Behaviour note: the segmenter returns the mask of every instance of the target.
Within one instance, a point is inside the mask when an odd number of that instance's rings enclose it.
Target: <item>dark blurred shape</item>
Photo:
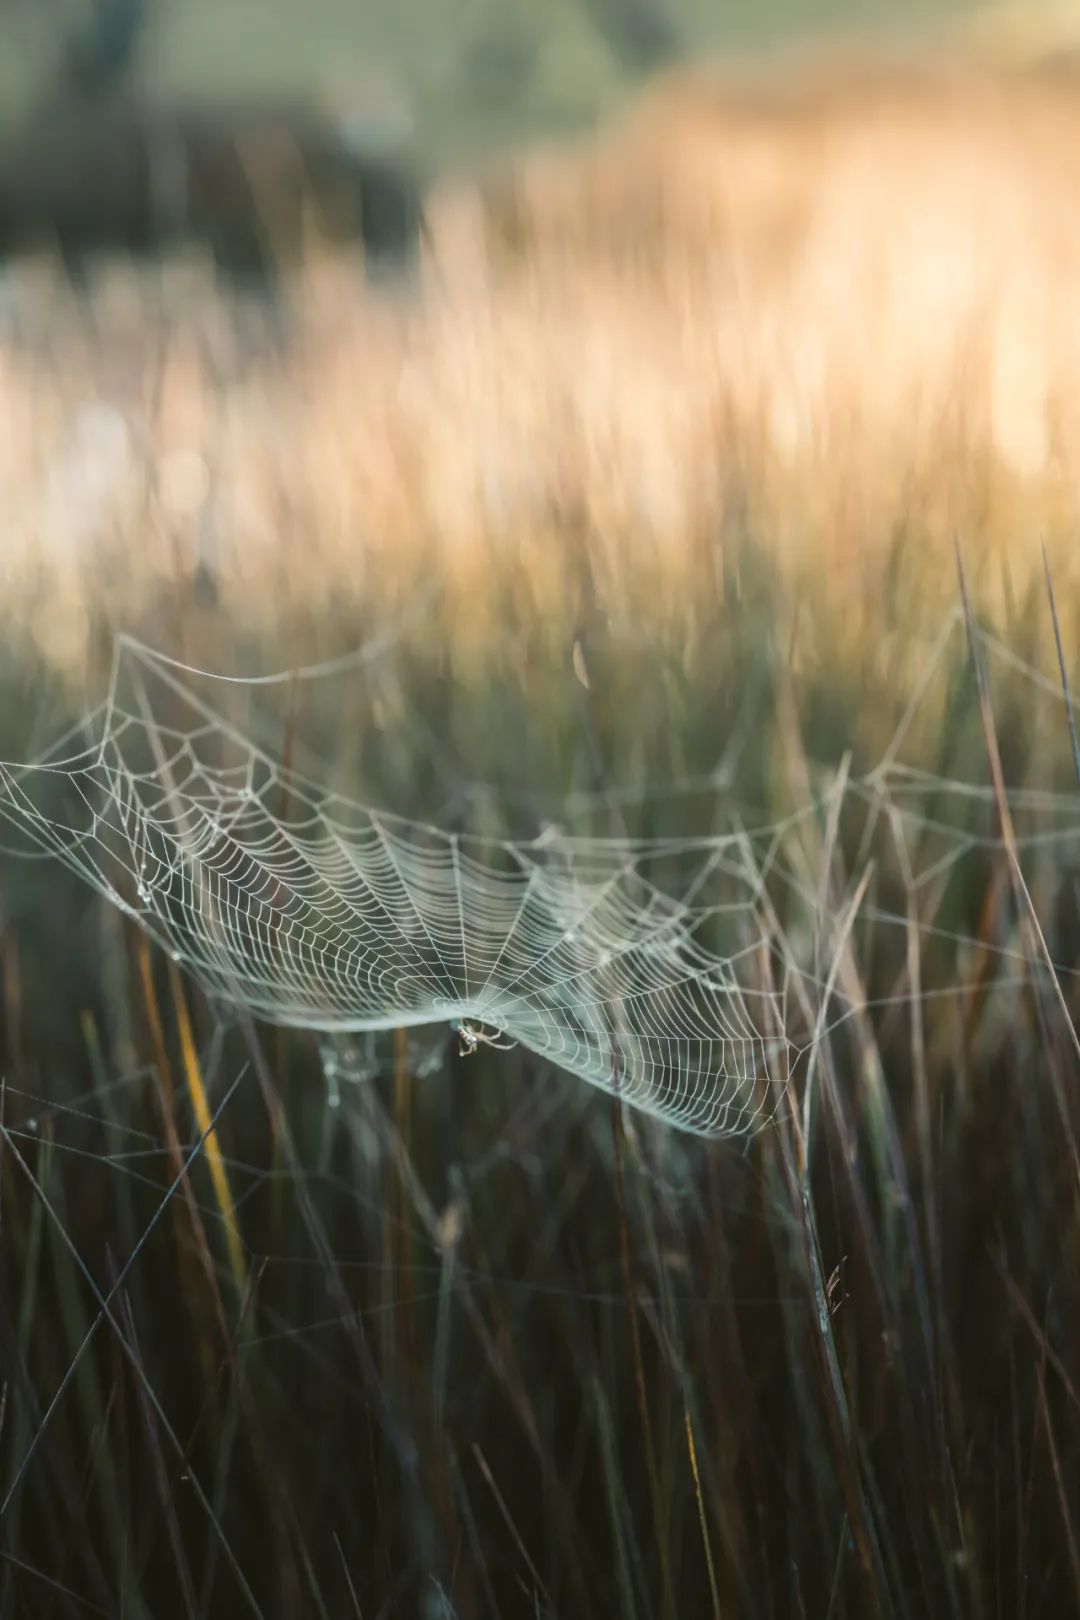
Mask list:
[[[313,238],[362,241],[375,265],[404,266],[415,248],[421,216],[418,185],[391,162],[351,152],[332,122],[300,106],[158,106],[128,98],[111,98],[92,105],[75,104],[36,124],[0,155],[0,251],[6,253],[52,245],[73,269],[89,255],[115,253],[147,254],[187,243],[204,243],[222,268],[237,273],[263,274],[300,256]]]
[[[130,67],[146,16],[146,0],[91,0],[92,16],[61,46],[58,82],[67,92],[85,96],[97,95],[114,87]]]
[[[406,161],[379,149],[377,133],[357,139],[363,109],[347,108],[341,119],[304,102],[161,100],[142,95],[125,84],[147,12],[144,0],[100,0],[95,21],[62,47],[57,81],[29,119],[0,149],[0,254],[53,247],[73,273],[96,254],[153,254],[184,245],[205,245],[221,268],[236,275],[264,276],[295,261],[316,243],[362,243],[372,270],[394,271],[406,267],[418,243],[421,215],[420,188]]]
[[[665,0],[584,0],[585,8],[617,57],[629,67],[638,71],[649,71],[671,61],[681,53],[681,38]]]

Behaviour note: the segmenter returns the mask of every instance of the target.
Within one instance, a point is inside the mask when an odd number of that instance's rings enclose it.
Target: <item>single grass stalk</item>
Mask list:
[[[332,1538],[337,1551],[348,1590],[353,1611],[357,1620],[363,1620],[363,1615],[347,1559],[336,1530]]]
[[[403,1165],[410,1138],[410,1123],[412,1100],[412,1083],[407,1056],[405,1029],[400,1027],[394,1031],[394,1124],[397,1170],[396,1186],[397,1236],[395,1260],[402,1276],[407,1278],[416,1262],[412,1247],[407,1182]],[[416,1336],[409,1290],[402,1290],[396,1301],[397,1352],[395,1362],[405,1375],[405,1383],[416,1362]]]
[[[1046,1437],[1066,1542],[1076,1601],[1080,1609],[1080,1552],[1078,1548],[1075,1530],[1069,1507],[1069,1499],[1062,1476],[1061,1464],[1046,1396],[1044,1364],[1040,1364],[1038,1379],[1038,1409],[1041,1416]]]
[[[687,1405],[684,1410],[685,1433],[705,1556],[714,1620],[721,1620],[721,1608],[713,1556],[699,1474],[695,1443],[689,1408]]]
[[[1080,740],[1078,736],[1070,687],[1068,677],[1062,636],[1048,553],[1044,542],[1042,548],[1044,568],[1063,695],[1075,773],[1080,783]]]
[[[183,988],[175,963],[169,962],[170,986],[177,1018],[183,1067],[199,1131],[204,1140],[206,1157],[215,1196],[224,1226],[231,1270],[239,1299],[243,1300],[247,1291],[247,1264],[224,1160],[217,1133],[214,1129]]]
[[[1039,1348],[1041,1360],[1053,1368],[1074,1408],[1080,1413],[1080,1394],[1067,1368],[1059,1355],[1053,1349],[1031,1306],[1000,1258],[992,1257],[1018,1314],[1025,1323]]]
[[[1045,968],[1074,1053],[1080,1060],[1080,1039],[1074,1023],[1029,889],[1021,867],[987,681],[970,600],[961,552],[957,543],[956,558],[966,627],[975,672],[981,718],[1002,839],[1008,858],[1021,917],[1026,920],[1034,948],[1033,954],[1040,958]],[[1062,1120],[1066,1133],[1075,1176],[1080,1186],[1080,1155],[1067,1114],[1062,1107]]]
[[[590,1380],[594,1407],[601,1448],[601,1453],[615,1552],[621,1615],[627,1620],[636,1620],[637,1612],[630,1561],[630,1544],[624,1521],[625,1498],[620,1489],[620,1480],[615,1437],[613,1433],[608,1403],[600,1378],[594,1374]]]
[[[618,1065],[616,1063],[616,1085],[611,1104],[614,1160],[614,1185],[618,1224],[620,1263],[630,1327],[635,1391],[645,1453],[646,1466],[660,1565],[663,1594],[663,1614],[672,1617],[676,1614],[667,1530],[668,1517],[664,1509],[649,1411],[638,1317],[638,1307],[630,1257],[629,1239],[624,1186],[622,1101]]]
[[[214,1312],[224,1343],[230,1343],[230,1335],[214,1263],[201,1214],[190,1181],[184,1172],[184,1158],[175,1120],[175,1089],[154,978],[148,937],[139,930],[135,949],[157,1075],[166,1142],[176,1183],[180,1186],[187,1210],[199,1265],[208,1286]]]
[[[474,1441],[471,1448],[477,1464],[492,1494],[500,1514],[512,1537],[533,1582],[535,1591],[541,1595],[550,1612],[555,1612],[544,1583],[531,1557],[479,1444]]]
[[[80,1612],[101,1616],[106,1620],[115,1620],[116,1610],[103,1607],[41,1569],[21,1559],[5,1548],[0,1547],[0,1559],[9,1567],[31,1576],[44,1587],[58,1596],[66,1598],[75,1604]]]

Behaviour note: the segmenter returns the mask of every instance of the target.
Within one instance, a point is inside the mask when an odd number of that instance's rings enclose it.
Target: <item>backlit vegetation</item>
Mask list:
[[[800,1035],[778,1122],[742,1146],[696,1141],[620,1108],[519,1049],[468,1054],[445,1025],[324,1044],[210,1003],[118,912],[51,865],[0,857],[0,1292],[0,1615],[747,1616],[1057,1616],[1080,1611],[1075,1248],[1080,1206],[1076,776],[1052,605],[1067,671],[1075,671],[1080,387],[1080,78],[1044,68],[827,60],[745,76],[677,76],[594,143],[526,155],[433,197],[422,265],[408,285],[371,288],[358,261],[318,254],[273,297],[227,290],[196,256],[152,270],[109,265],[76,292],[46,263],[4,271],[0,375],[3,757],[27,757],[104,690],[118,628],[203,669],[247,677],[375,645],[359,674],[215,690],[223,710],[290,765],[443,828],[689,839],[753,827],[764,941],[753,969]]]

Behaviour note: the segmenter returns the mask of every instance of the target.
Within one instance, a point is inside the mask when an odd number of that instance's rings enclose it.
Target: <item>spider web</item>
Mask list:
[[[764,985],[759,966],[766,939],[756,909],[762,882],[760,852],[740,829],[694,842],[571,836],[551,829],[527,841],[450,832],[362,806],[270,756],[201,698],[171,660],[126,642],[118,662],[137,666],[128,700],[115,673],[108,701],[86,723],[98,740],[73,755],[53,752],[32,766],[0,765],[0,811],[38,850],[56,856],[131,917],[214,997],[275,1023],[336,1035],[448,1023],[462,1030],[464,1041],[513,1043],[669,1123],[709,1136],[746,1132],[772,1115],[784,1088],[788,1056],[781,993]]]
[[[781,822],[683,837],[575,836],[551,825],[535,838],[507,838],[448,830],[364,806],[262,748],[200,695],[188,677],[203,675],[129,640],[119,647],[108,699],[79,729],[95,741],[65,755],[65,738],[33,766],[0,764],[0,813],[33,851],[58,858],[133,919],[214,998],[268,1021],[321,1033],[333,1101],[339,1059],[384,1031],[459,1028],[463,1044],[514,1044],[670,1124],[707,1136],[747,1133],[773,1117],[800,1052],[789,1007],[789,982],[802,990],[802,1031],[811,1043],[856,1014],[863,992],[827,978],[827,963],[794,960],[830,895],[814,862],[790,856],[801,830],[856,808],[865,825],[858,860],[892,861],[907,899],[901,911],[871,886],[859,910],[878,940],[903,940],[913,925],[924,940],[965,944],[949,923],[948,896],[973,861],[1001,860],[1003,845],[976,712],[947,741],[947,758],[969,767],[964,777],[929,769],[910,740],[937,675],[949,667],[966,629],[958,612],[945,625],[907,710],[875,768]],[[1066,770],[1064,785],[1031,786],[1029,768],[1008,788],[1014,847],[1044,892],[1071,893],[1080,879],[1080,823],[1060,687],[988,634],[977,633],[988,674],[1019,688],[1026,740],[1039,742],[1039,769],[1055,753]],[[1028,966],[1003,922],[998,937],[977,942],[1023,977]],[[795,927],[781,931],[766,895],[771,879],[803,910]],[[1073,978],[1071,923],[1066,915],[1054,971]],[[298,672],[305,677],[341,674],[348,662]]]

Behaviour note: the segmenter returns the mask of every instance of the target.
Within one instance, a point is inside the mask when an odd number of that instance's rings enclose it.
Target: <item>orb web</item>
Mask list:
[[[788,1056],[780,995],[759,969],[765,938],[759,918],[761,863],[741,832],[667,841],[570,835],[550,829],[527,841],[448,831],[363,806],[269,755],[203,700],[169,660],[129,642],[123,653],[144,666],[136,700],[121,701],[118,680],[92,722],[98,736],[90,747],[65,756],[58,748],[32,766],[0,765],[0,812],[34,848],[58,857],[132,918],[212,996],[268,1021],[334,1035],[441,1023],[511,1043],[673,1125],[708,1136],[748,1132],[771,1116],[784,1090]]]

